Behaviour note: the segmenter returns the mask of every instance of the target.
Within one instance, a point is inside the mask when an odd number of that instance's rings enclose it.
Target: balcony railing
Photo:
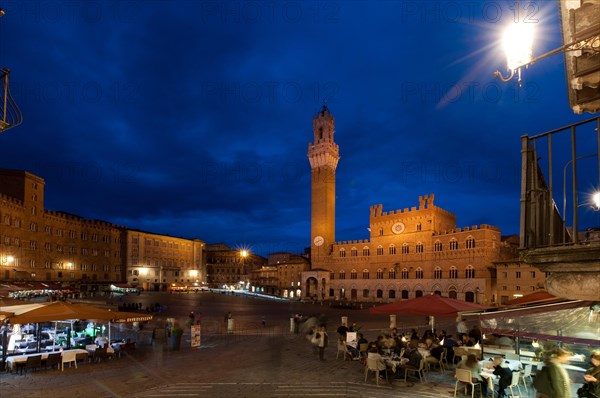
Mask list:
[[[534,136],[522,136],[521,212],[520,227],[520,249],[528,249],[589,243],[591,230],[597,236],[600,225],[600,213],[597,203],[592,202],[592,195],[600,191],[600,117],[595,117],[590,119]],[[588,230],[581,240],[580,232]],[[557,173],[560,178],[557,185]],[[563,206],[559,209],[557,203]]]
[[[0,106],[0,133],[17,126],[22,123],[22,114],[11,94],[9,88],[9,70],[5,68],[6,69],[0,69],[0,78],[2,90],[1,93],[2,96]]]

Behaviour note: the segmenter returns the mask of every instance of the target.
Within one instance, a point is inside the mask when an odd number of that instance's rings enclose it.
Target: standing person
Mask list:
[[[559,348],[553,351],[546,361],[544,366],[537,375],[533,383],[533,385],[537,392],[536,398],[564,398],[571,397],[570,380],[567,372],[561,364],[567,362],[571,353],[563,349]]]
[[[586,371],[583,377],[586,382],[577,392],[579,398],[600,398],[600,351],[594,351],[591,356],[591,362],[592,366]]]
[[[317,344],[316,344],[318,348],[319,358],[322,361],[324,361],[324,351],[328,344],[328,335],[326,331],[325,325],[321,325],[321,326],[317,328],[316,337]]]
[[[457,324],[456,325],[457,335],[460,339],[463,334],[468,334],[468,327],[460,315],[456,319]]]

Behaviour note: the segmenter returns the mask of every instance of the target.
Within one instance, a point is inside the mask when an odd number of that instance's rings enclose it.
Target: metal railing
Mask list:
[[[520,249],[530,249],[553,246],[574,245],[582,243],[579,236],[581,225],[580,215],[582,207],[588,204],[589,200],[580,200],[580,190],[593,188],[597,193],[600,187],[600,117],[595,117],[590,119],[530,137],[525,135],[521,137],[522,151],[520,241]],[[585,169],[584,173],[578,172],[581,160],[597,157],[597,166]],[[562,187],[556,188],[554,173],[558,167],[562,167]],[[560,194],[562,194],[562,214],[558,207]],[[569,176],[571,181],[570,192],[566,182]],[[567,206],[569,196],[571,204]],[[566,174],[570,166],[571,172]],[[564,148],[570,146],[570,150]]]
[[[0,105],[0,133],[17,126],[21,124],[23,120],[21,111],[14,100],[9,89],[9,71],[6,67],[5,69],[0,69],[0,80],[2,89],[1,93],[2,97]]]

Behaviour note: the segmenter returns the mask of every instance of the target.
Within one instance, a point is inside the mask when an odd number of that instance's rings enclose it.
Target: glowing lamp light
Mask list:
[[[478,341],[474,346],[475,349],[481,349],[481,347]]]
[[[196,270],[190,270],[189,273],[190,277],[194,277],[194,278],[198,276],[198,271]]]
[[[242,250],[241,252],[241,256],[245,258],[246,257],[248,256],[248,251],[246,250]]]
[[[593,205],[596,210],[600,210],[600,190],[592,195],[592,201]]]
[[[507,58],[507,66],[512,71],[516,70],[522,66],[530,63],[533,57],[533,48],[534,26],[532,23],[518,22],[520,23],[514,23],[508,27],[503,36],[503,48]]]
[[[13,262],[14,262],[14,257],[12,256],[8,256],[6,259],[7,263],[9,264]]]
[[[538,347],[540,346],[537,340],[533,340],[532,345],[532,347],[536,348],[540,348]]]

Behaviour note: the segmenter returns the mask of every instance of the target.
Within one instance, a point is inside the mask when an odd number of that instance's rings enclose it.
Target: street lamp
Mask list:
[[[509,82],[517,73],[518,77],[519,87],[521,84],[521,69],[549,56],[563,52],[582,52],[589,51],[593,53],[597,52],[600,43],[598,26],[594,25],[592,29],[588,29],[576,37],[576,39],[562,46],[536,57],[533,56],[534,21],[521,20],[519,16],[519,5],[517,0],[515,6],[517,22],[513,22],[506,30],[503,37],[503,48],[506,56],[509,75],[505,78],[500,71],[494,72],[494,76],[498,78],[503,82]]]

